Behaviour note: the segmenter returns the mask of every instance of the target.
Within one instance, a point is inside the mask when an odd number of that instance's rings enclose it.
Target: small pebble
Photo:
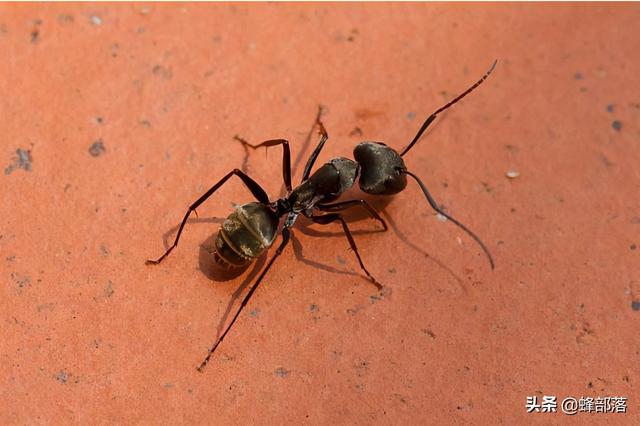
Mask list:
[[[506,172],[506,177],[508,177],[510,179],[514,179],[520,176],[520,173],[514,170],[510,170]]]
[[[102,20],[99,16],[95,15],[94,15],[92,16],[91,17],[91,22],[92,24],[97,26],[102,24]]]
[[[91,156],[96,157],[97,157],[104,153],[106,149],[104,144],[102,140],[100,139],[99,139],[90,146],[89,150],[88,150]]]
[[[274,374],[278,376],[283,378],[288,376],[290,372],[290,371],[282,367],[278,367],[274,372]]]

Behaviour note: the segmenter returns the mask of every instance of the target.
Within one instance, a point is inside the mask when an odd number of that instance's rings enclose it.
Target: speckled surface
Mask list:
[[[629,414],[577,414],[580,422],[637,423],[640,304],[640,126],[638,5],[412,4],[13,4],[0,4],[0,193],[0,319],[0,424],[139,423],[477,424],[568,421],[564,414],[525,413],[526,396],[627,396]],[[407,145],[426,116],[478,79],[496,57],[500,61],[493,75],[475,92],[442,116],[407,157],[408,167],[423,178],[438,202],[482,237],[496,258],[493,273],[476,244],[451,224],[438,221],[415,185],[380,206],[391,230],[380,234],[374,221],[351,218],[360,250],[369,269],[390,291],[383,297],[364,279],[339,227],[303,224],[203,374],[195,370],[240,294],[258,273],[253,269],[229,278],[213,270],[208,250],[221,219],[252,197],[236,180],[223,188],[187,226],[179,247],[158,267],[145,266],[145,259],[160,256],[189,204],[232,168],[242,166],[275,197],[281,189],[280,149],[246,154],[232,138],[236,133],[253,142],[279,137],[291,140],[296,182],[316,136],[305,144],[319,103],[325,106],[324,122],[331,136],[319,161],[350,153],[359,140],[381,140],[397,148]]]

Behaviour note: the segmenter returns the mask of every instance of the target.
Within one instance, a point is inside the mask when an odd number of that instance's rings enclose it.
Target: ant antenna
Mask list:
[[[402,172],[414,178],[421,188],[427,200],[432,208],[437,212],[465,231],[468,234],[478,243],[483,250],[487,256],[492,270],[494,270],[495,267],[493,259],[489,251],[480,238],[461,223],[443,211],[437,204],[428,191],[426,187],[418,177],[414,174],[405,169],[400,169],[401,173]]]
[[[412,141],[400,154],[400,156],[404,156],[416,143],[420,138],[427,128],[435,119],[438,114],[443,111],[447,109],[459,101],[471,92],[487,79],[494,69],[497,63],[497,58],[490,68],[483,76],[480,80],[479,80],[472,86],[460,95],[442,107],[437,110],[427,118]]]

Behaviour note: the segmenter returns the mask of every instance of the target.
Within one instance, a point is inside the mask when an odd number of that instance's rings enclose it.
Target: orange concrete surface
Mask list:
[[[0,318],[0,424],[459,424],[586,423],[639,424],[640,236],[640,48],[638,4],[163,4],[145,3],[5,4],[0,4],[0,192]],[[290,141],[296,183],[318,136],[311,130],[319,103],[330,138],[317,165],[335,156],[350,156],[359,140],[380,140],[398,149],[406,146],[429,114],[479,79],[496,58],[499,62],[492,76],[474,92],[441,116],[406,157],[407,166],[422,178],[437,201],[484,240],[496,260],[494,272],[476,243],[454,225],[439,220],[413,181],[403,193],[376,202],[390,228],[383,234],[375,221],[349,216],[359,249],[368,270],[386,287],[381,295],[364,277],[339,225],[319,226],[300,219],[294,237],[202,374],[195,369],[269,257],[263,257],[247,270],[224,275],[214,264],[211,252],[216,231],[235,203],[252,202],[252,196],[235,177],[198,210],[185,229],[179,247],[159,266],[146,266],[144,260],[161,256],[189,205],[232,168],[242,167],[276,199],[282,188],[280,147],[248,153],[232,138],[236,133],[252,142],[281,137]],[[627,397],[627,413],[590,414],[526,413],[526,398]]]

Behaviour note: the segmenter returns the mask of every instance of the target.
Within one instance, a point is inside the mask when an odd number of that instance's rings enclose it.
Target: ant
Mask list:
[[[217,262],[228,267],[245,267],[273,245],[278,233],[280,218],[287,216],[280,230],[283,239],[272,257],[244,298],[230,323],[214,343],[197,370],[202,371],[217,348],[223,340],[277,258],[288,244],[292,228],[300,214],[321,225],[337,222],[341,224],[351,248],[356,256],[361,268],[374,285],[381,291],[382,286],[365,267],[347,223],[339,212],[354,207],[362,207],[387,230],[387,224],[365,200],[350,200],[334,203],[340,196],[358,181],[360,188],[366,193],[376,195],[391,195],[401,192],[407,185],[407,176],[413,178],[419,185],[430,206],[438,213],[462,229],[480,245],[494,270],[494,262],[487,248],[477,235],[441,209],[418,177],[407,169],[402,157],[414,146],[438,114],[452,106],[471,92],[487,79],[497,65],[497,59],[480,80],[450,102],[438,109],[427,118],[410,144],[399,153],[383,143],[366,141],[357,145],[354,150],[355,161],[342,157],[332,159],[310,174],[315,162],[328,138],[328,134],[318,114],[315,125],[319,128],[320,140],[306,164],[300,184],[293,189],[291,182],[291,166],[289,142],[283,139],[274,139],[253,145],[236,136],[235,140],[252,149],[282,145],[283,149],[283,178],[288,194],[284,197],[272,202],[259,184],[239,169],[232,170],[206,192],[189,207],[180,225],[173,245],[157,260],[147,260],[145,264],[159,264],[177,245],[184,227],[190,215],[234,175],[239,177],[257,200],[237,207],[223,223],[216,237],[214,258]],[[316,210],[326,214],[315,214]]]

